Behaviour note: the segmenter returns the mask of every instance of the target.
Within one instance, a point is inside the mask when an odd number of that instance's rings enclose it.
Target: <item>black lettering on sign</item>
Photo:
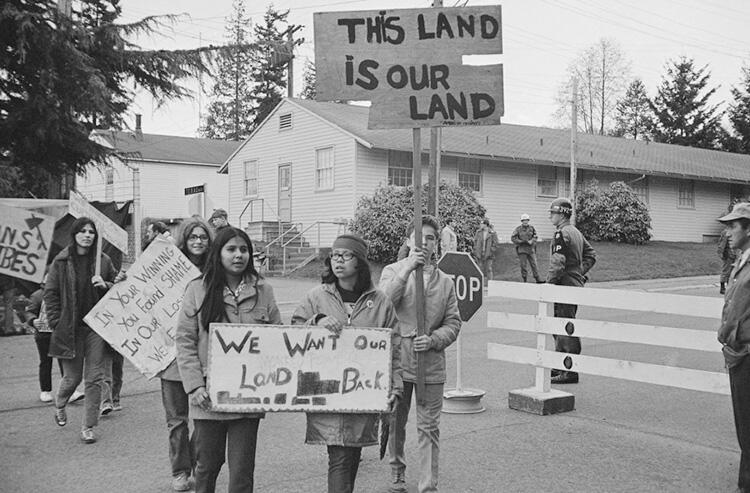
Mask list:
[[[251,337],[252,333],[252,330],[247,330],[242,340],[239,344],[232,340],[227,343],[222,336],[220,331],[216,329],[215,334],[221,346],[222,350],[226,355],[231,349],[235,350],[238,354],[242,352],[246,344],[249,342],[248,347],[248,353],[254,354],[258,354],[260,351],[258,347],[259,336]]]
[[[374,379],[361,378],[360,372],[358,369],[349,367],[349,368],[344,369],[342,380],[342,394],[346,394],[354,391],[370,389],[380,390],[383,388],[380,379],[385,375],[381,372],[377,371]]]
[[[305,336],[305,340],[301,344],[298,342],[291,343],[288,332],[283,332],[283,337],[289,356],[293,356],[298,353],[303,357],[307,351],[311,349],[319,350],[320,349],[324,349],[325,345],[326,336],[316,338],[312,338],[312,334],[308,331]],[[335,349],[335,343],[337,336],[335,338],[328,336],[332,341],[333,349]],[[299,331],[295,331],[297,334]]]
[[[319,372],[306,372],[298,371],[297,378],[297,390],[296,394],[300,396],[328,394],[334,394],[339,392],[340,381],[336,380],[321,380]]]

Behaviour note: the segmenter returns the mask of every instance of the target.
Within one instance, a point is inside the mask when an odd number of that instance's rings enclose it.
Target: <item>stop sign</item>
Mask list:
[[[462,321],[468,321],[478,310],[481,306],[483,301],[483,275],[481,271],[470,254],[463,252],[447,252],[440,260],[437,265],[439,269],[452,278],[455,288],[460,314]]]

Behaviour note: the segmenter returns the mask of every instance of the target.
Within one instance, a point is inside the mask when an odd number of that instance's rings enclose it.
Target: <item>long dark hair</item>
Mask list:
[[[362,294],[373,286],[371,272],[369,265],[367,260],[357,255],[353,255],[357,260],[357,264],[356,268],[357,274],[357,279],[355,283],[354,291],[360,297]],[[333,271],[331,264],[331,259],[330,256],[325,258],[324,263],[325,269],[321,277],[324,284],[338,284],[338,280]]]
[[[221,252],[226,243],[236,236],[248,244],[250,259],[242,276],[254,278],[256,282],[260,277],[254,265],[253,250],[252,242],[246,233],[240,229],[233,227],[225,227],[220,229],[210,247],[202,278],[206,294],[204,300],[199,309],[201,321],[207,331],[211,322],[221,322],[227,320],[223,298],[223,293],[227,283],[226,275],[221,258]]]
[[[69,250],[71,255],[77,255],[77,245],[75,237],[86,225],[90,225],[93,229],[95,233],[93,242],[86,255],[91,259],[94,259],[96,254],[96,244],[98,240],[98,231],[95,224],[91,218],[82,215],[73,222],[70,228],[70,239]]]
[[[207,249],[195,265],[200,269],[203,270],[206,264],[208,256],[213,240],[213,228],[210,227],[206,221],[201,218],[195,217],[191,217],[182,223],[176,237],[176,245],[180,251],[190,259],[192,254],[188,251],[187,244],[188,238],[196,227],[202,228],[208,236],[208,240]]]

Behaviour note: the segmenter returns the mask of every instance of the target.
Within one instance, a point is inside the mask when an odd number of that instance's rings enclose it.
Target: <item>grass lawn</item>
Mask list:
[[[721,263],[716,253],[716,243],[685,243],[653,241],[646,245],[639,246],[605,242],[591,243],[597,253],[597,263],[589,274],[590,281],[601,281],[682,277],[720,274]],[[521,281],[520,270],[514,246],[510,244],[502,244],[496,256],[494,273],[497,280]],[[549,259],[549,241],[538,243],[537,257],[541,277],[545,278]],[[294,274],[293,277],[319,278],[323,262],[315,261]],[[371,265],[374,279],[379,279],[382,265]]]

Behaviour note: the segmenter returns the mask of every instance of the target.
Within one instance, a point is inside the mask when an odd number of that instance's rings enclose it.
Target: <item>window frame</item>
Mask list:
[[[321,191],[331,191],[335,189],[335,145],[330,145],[328,146],[319,147],[314,149],[315,155],[314,189],[316,192]],[[319,165],[319,152],[329,150],[330,150],[330,166],[322,169]],[[324,187],[320,186],[320,173],[325,170],[330,170],[330,186]]]
[[[559,197],[558,168],[553,166],[536,166],[536,196],[542,198],[555,198]],[[543,189],[540,187],[540,183],[543,179],[540,175],[541,170],[547,171],[551,170],[554,175],[554,179],[547,178],[543,180],[549,183],[554,182],[554,192],[551,194],[543,193]]]
[[[246,198],[259,197],[259,159],[251,159],[243,161],[243,196]],[[255,167],[255,174],[254,178],[248,178],[248,164],[252,163]],[[255,181],[255,193],[248,193],[248,185],[250,181]]]
[[[408,166],[403,166],[401,162],[397,162],[395,156],[400,156],[406,154],[404,152],[388,150],[387,182],[389,186],[407,187],[413,185],[413,167],[412,162],[409,158],[405,162]],[[395,171],[399,173],[398,179],[408,182],[404,184],[400,183],[394,183],[394,177]],[[408,170],[408,173],[405,173],[404,170]]]
[[[693,180],[680,179],[677,183],[676,192],[677,190],[677,209],[685,209],[694,210],[696,202],[695,197],[695,181]],[[683,204],[683,191],[687,195],[689,195],[690,204]],[[689,190],[684,190],[686,189],[682,188],[687,186],[689,186]]]
[[[480,196],[483,195],[483,176],[484,164],[482,160],[477,158],[459,158],[456,163],[457,173],[457,184],[462,187],[468,188]],[[462,174],[465,177],[476,177],[478,184],[478,189],[474,189],[472,186],[468,186],[462,183]],[[476,172],[470,171],[465,168],[470,164],[472,165],[476,164],[478,171]]]

